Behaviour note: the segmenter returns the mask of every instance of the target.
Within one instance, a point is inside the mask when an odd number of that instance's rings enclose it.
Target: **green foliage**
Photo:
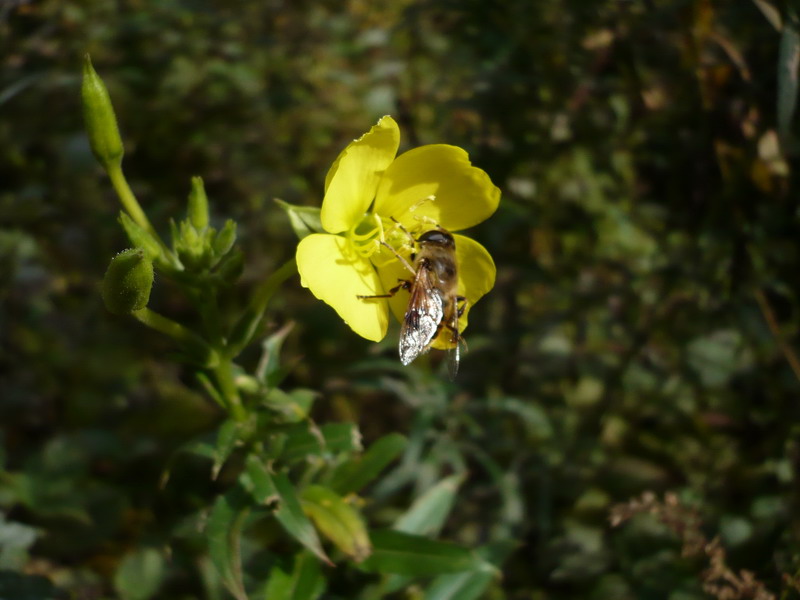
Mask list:
[[[0,598],[381,598],[704,598],[731,595],[709,572],[746,583],[745,570],[777,598],[798,598],[798,346],[797,155],[797,17],[786,2],[502,2],[258,3],[237,8],[172,0],[146,6],[72,0],[43,0],[0,7],[0,31],[7,49],[0,62],[0,309]],[[376,347],[359,339],[291,279],[296,238],[315,230],[329,162],[344,145],[388,112],[402,124],[404,149],[423,143],[458,144],[504,190],[498,215],[469,234],[489,248],[498,266],[498,287],[472,312],[458,380],[446,382],[437,353],[401,368],[393,335]],[[98,290],[110,256],[123,247],[140,248],[157,272],[148,307],[128,320],[108,316]],[[373,554],[360,563],[347,558],[361,529],[324,533],[308,510],[308,496],[329,497],[368,531]],[[646,511],[612,528],[608,511],[648,490],[674,493],[684,510],[667,523]],[[80,70],[88,51],[115,107],[98,127],[82,115]],[[722,545],[687,556],[682,532],[691,529]],[[125,149],[124,176],[109,123],[115,112]]]

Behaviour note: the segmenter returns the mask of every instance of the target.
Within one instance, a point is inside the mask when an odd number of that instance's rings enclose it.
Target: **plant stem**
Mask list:
[[[208,367],[213,367],[218,365],[220,361],[219,353],[212,348],[203,338],[184,326],[145,307],[132,313],[135,318],[145,325],[170,337],[182,343],[186,350],[191,353],[192,357]]]
[[[160,245],[165,256],[171,261],[171,252],[164,243],[149,221],[146,215],[131,189],[122,171],[120,161],[109,166],[107,173],[124,209],[135,222],[151,235]]]
[[[247,415],[233,377],[233,362],[229,357],[225,357],[213,370],[220,391],[230,413],[236,422],[241,422],[246,419]]]

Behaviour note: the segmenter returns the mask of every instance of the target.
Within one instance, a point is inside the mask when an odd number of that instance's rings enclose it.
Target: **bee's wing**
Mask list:
[[[438,331],[444,315],[444,302],[440,294],[430,281],[431,273],[427,268],[420,268],[417,272],[410,293],[410,299],[401,329],[399,347],[400,360],[403,365],[407,365],[415,359],[418,355],[427,351]]]

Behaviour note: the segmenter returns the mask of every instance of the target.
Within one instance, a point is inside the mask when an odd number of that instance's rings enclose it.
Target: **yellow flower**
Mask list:
[[[386,115],[367,133],[347,146],[333,164],[326,177],[324,198],[320,215],[322,228],[328,233],[315,233],[302,238],[297,249],[297,264],[303,286],[309,288],[316,297],[330,305],[356,333],[369,340],[380,341],[387,333],[389,309],[402,321],[408,302],[408,293],[402,289],[391,299],[361,299],[357,297],[383,294],[398,283],[398,279],[410,279],[414,276],[381,242],[387,243],[407,258],[413,250],[410,240],[395,221],[403,225],[415,238],[438,225],[452,232],[474,226],[489,217],[498,207],[500,192],[485,172],[471,165],[467,153],[461,148],[441,144],[421,146],[396,157],[400,136],[398,124]],[[467,298],[468,307],[458,324],[461,331],[466,327],[468,310],[493,287],[496,272],[493,260],[482,245],[462,235],[455,235],[459,282],[459,294]],[[449,336],[442,336],[433,347],[447,347]]]

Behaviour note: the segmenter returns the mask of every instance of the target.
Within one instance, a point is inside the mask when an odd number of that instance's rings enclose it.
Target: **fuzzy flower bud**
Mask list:
[[[107,270],[103,281],[102,296],[108,311],[120,315],[128,314],[145,308],[149,300],[154,277],[153,264],[141,248],[133,248],[119,253],[112,260]]]

